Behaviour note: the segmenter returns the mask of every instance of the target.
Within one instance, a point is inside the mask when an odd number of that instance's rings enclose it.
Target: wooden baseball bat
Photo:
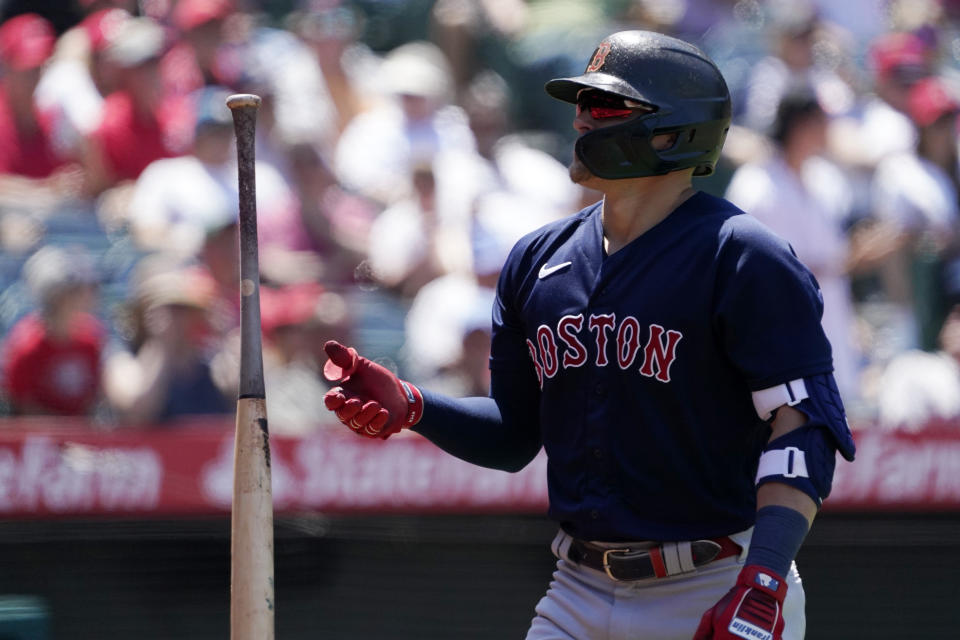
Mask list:
[[[231,530],[231,640],[272,640],[274,636],[274,582],[273,519],[270,448],[266,410],[261,335],[255,175],[255,127],[260,98],[251,94],[235,94],[226,99],[233,118],[238,153],[241,318],[241,355],[236,422]]]

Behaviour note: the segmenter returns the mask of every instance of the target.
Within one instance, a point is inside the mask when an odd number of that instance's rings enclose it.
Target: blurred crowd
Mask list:
[[[454,394],[487,394],[491,302],[500,267],[517,238],[600,198],[570,181],[567,172],[574,134],[569,106],[548,99],[541,87],[551,77],[579,74],[600,38],[619,29],[649,28],[692,40],[719,63],[734,97],[734,122],[717,172],[694,186],[730,200],[781,234],[814,273],[824,294],[824,329],[833,344],[836,374],[853,422],[873,428],[912,428],[960,419],[960,135],[960,2],[953,0],[613,0],[582,2],[563,0],[74,0],[71,4],[35,0],[0,4],[0,307],[3,414],[82,416],[101,428],[151,427],[234,411],[239,359],[239,303],[236,151],[227,95],[259,94],[256,163],[265,375],[270,426],[277,433],[305,434],[323,426],[323,341],[338,338],[424,387]]]

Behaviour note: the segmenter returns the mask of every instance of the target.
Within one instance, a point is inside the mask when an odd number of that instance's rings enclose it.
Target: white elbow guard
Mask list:
[[[855,446],[846,419],[841,400],[831,373],[795,380],[753,393],[754,404],[760,417],[767,421],[780,406],[794,406],[806,415],[807,421],[804,425],[768,443],[758,462],[756,481],[758,485],[773,481],[784,483],[803,491],[819,504],[830,494],[837,450],[846,459],[852,461],[855,454]]]

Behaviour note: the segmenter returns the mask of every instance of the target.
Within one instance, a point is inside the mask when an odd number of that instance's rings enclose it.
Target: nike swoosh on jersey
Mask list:
[[[549,267],[546,263],[542,265],[539,271],[538,276],[539,279],[543,279],[548,276],[572,264],[571,260],[563,263]]]

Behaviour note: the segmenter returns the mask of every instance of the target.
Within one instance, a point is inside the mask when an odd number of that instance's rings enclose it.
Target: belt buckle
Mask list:
[[[602,558],[603,569],[610,579],[617,581],[621,580],[613,575],[610,568],[609,559],[609,555],[612,553],[628,553],[632,550],[628,548],[621,548],[619,549],[610,549],[604,550]]]

